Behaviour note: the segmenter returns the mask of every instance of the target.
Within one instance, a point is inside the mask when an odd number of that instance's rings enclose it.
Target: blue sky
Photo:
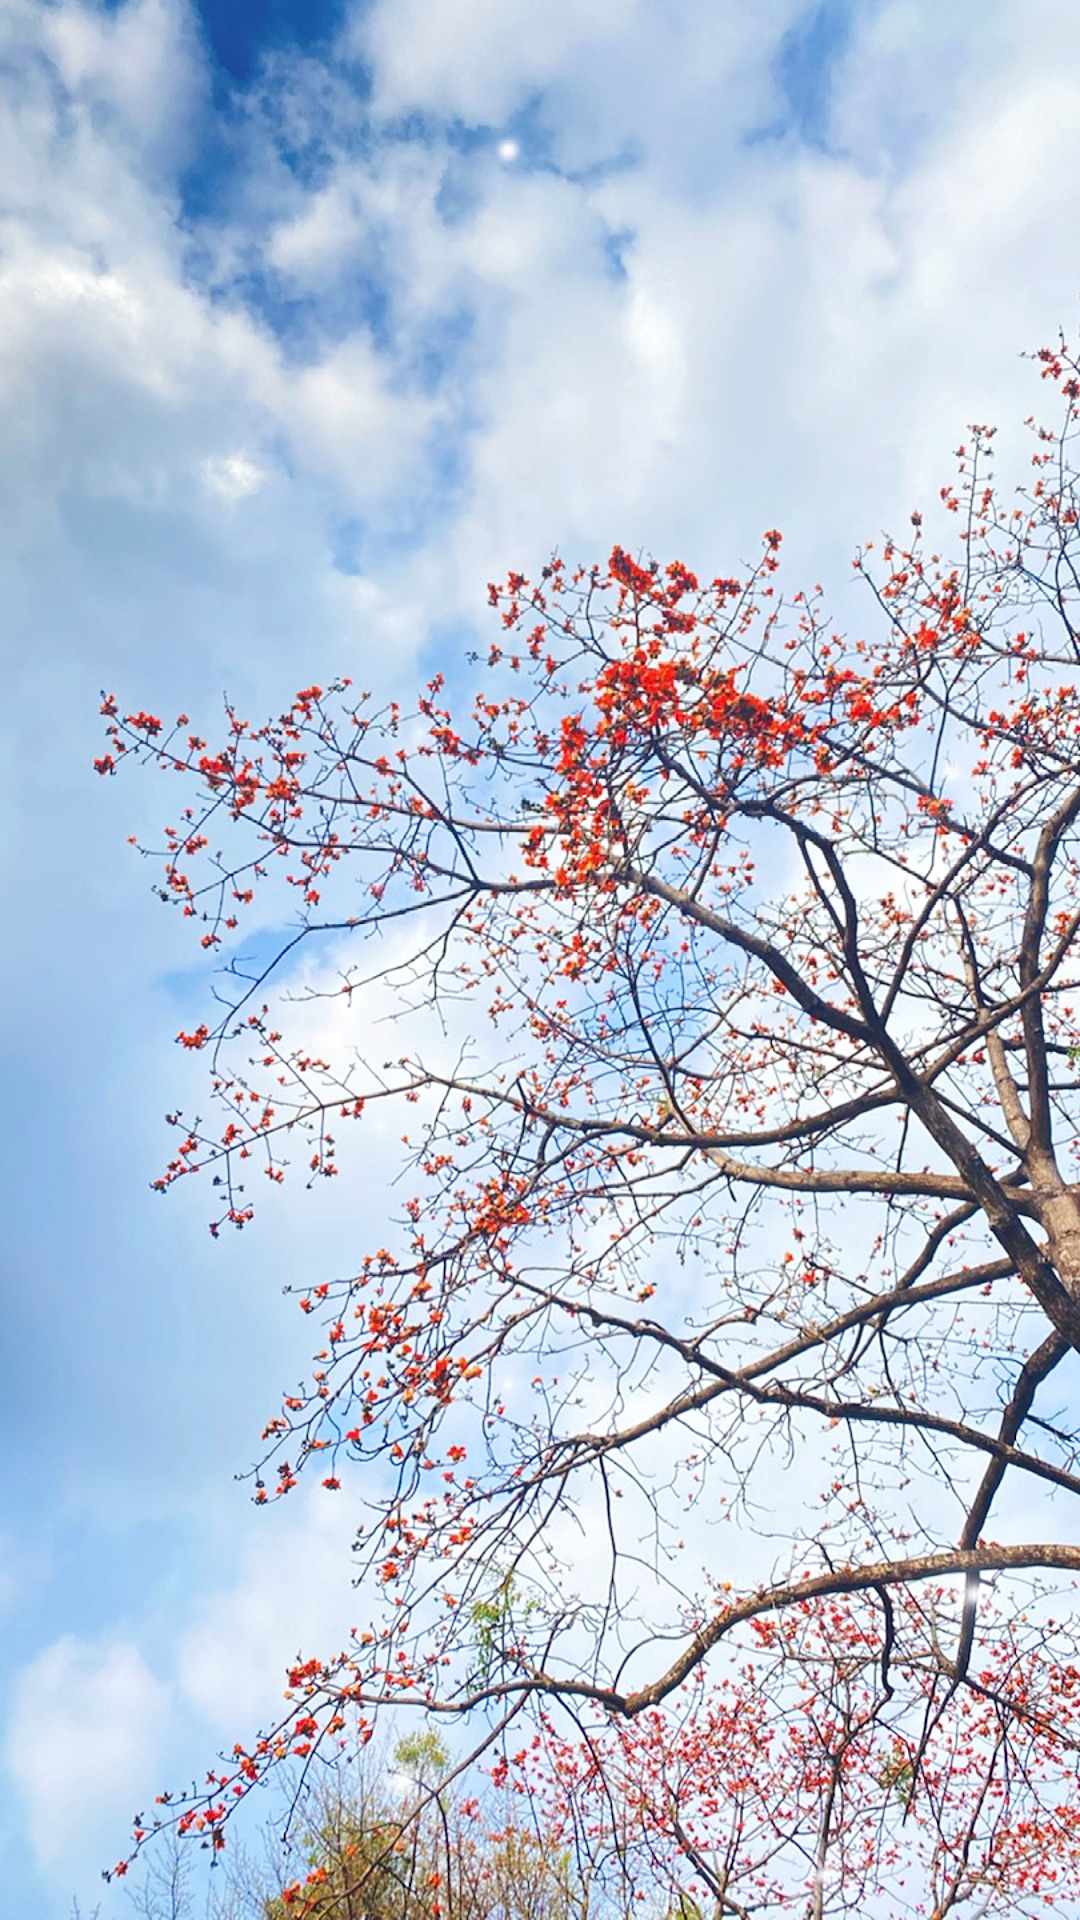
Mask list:
[[[244,86],[249,85],[261,61],[269,50],[331,49],[333,39],[342,26],[348,11],[342,0],[205,0],[196,9],[204,43],[212,59],[230,80]]]
[[[864,0],[805,9],[792,0],[365,0],[206,0],[7,0],[0,67],[0,563],[4,572],[6,700],[0,838],[10,931],[4,950],[6,1465],[0,1527],[5,1789],[0,1794],[5,1907],[28,1917],[129,1910],[95,1875],[122,1850],[131,1812],[275,1709],[282,1662],[300,1645],[331,1645],[350,1618],[344,1501],[255,1514],[236,1480],[283,1385],[304,1370],[307,1341],[282,1284],[349,1267],[385,1217],[390,1143],[326,1195],[286,1194],[245,1237],[211,1243],[201,1194],[148,1192],[167,1149],[163,1112],[196,1096],[197,1066],[170,1044],[201,991],[179,922],[159,911],[128,834],[153,835],[168,801],[150,782],[94,782],[99,687],[135,704],[212,716],[223,690],[256,713],[335,671],[401,693],[482,625],[485,581],[560,548],[590,559],[619,542],[729,573],[774,522],[787,529],[795,570],[843,582],[853,546],[934,494],[968,419],[1020,420],[1035,401],[1022,353],[1076,320],[1080,115],[1080,15],[1065,1]]]

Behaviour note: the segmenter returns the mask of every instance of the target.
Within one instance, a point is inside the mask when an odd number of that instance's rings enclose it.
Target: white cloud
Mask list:
[[[768,101],[770,89],[761,58],[801,10],[799,0],[761,0],[753,7],[656,4],[656,0],[552,0],[541,16],[531,0],[379,0],[374,8],[358,8],[345,43],[373,66],[375,111],[389,118],[415,109],[481,126],[499,126],[542,94],[544,120],[560,130],[560,163],[573,167],[590,164],[614,141],[681,155],[683,130],[701,103],[712,96],[712,123],[722,128],[725,118],[740,124]]]
[[[1010,59],[989,78],[941,93],[935,125],[883,171],[869,109],[851,119],[847,152],[815,153],[774,141],[739,149],[738,132],[753,121],[737,90],[718,86],[709,115],[691,89],[677,129],[684,179],[672,182],[664,99],[650,112],[643,56],[626,95],[626,125],[636,114],[644,150],[638,166],[589,183],[506,170],[485,180],[475,206],[448,234],[424,215],[401,242],[415,256],[415,285],[431,290],[448,260],[471,277],[487,350],[476,368],[468,486],[455,531],[452,560],[463,606],[492,569],[532,562],[556,540],[587,556],[614,536],[721,568],[743,560],[762,526],[779,519],[817,568],[936,490],[967,418],[1024,413],[1031,396],[1016,355],[1075,307],[1074,270],[1060,245],[1077,176],[1077,83],[1009,46]],[[892,53],[878,53],[869,28],[837,77],[842,86],[887,85]],[[618,235],[623,279],[612,272],[608,249]],[[988,26],[990,46],[1002,45],[1000,9]],[[715,124],[729,126],[722,151],[715,151]]]
[[[244,1552],[229,1581],[198,1598],[190,1621],[179,1637],[176,1654],[176,1679],[183,1698],[223,1737],[246,1739],[278,1709],[287,1666],[300,1649],[327,1655],[346,1645],[350,1627],[357,1623],[358,1602],[350,1580],[350,1546],[356,1523],[348,1490],[335,1494],[316,1486],[305,1496],[298,1492],[284,1508],[258,1513],[255,1525],[243,1527]]]
[[[201,471],[204,486],[212,494],[228,502],[236,502],[260,490],[267,480],[267,472],[245,453],[209,456],[202,462]]]
[[[40,1866],[69,1884],[80,1873],[95,1875],[105,1863],[98,1856],[103,1831],[113,1830],[118,1851],[124,1844],[135,1802],[144,1800],[158,1764],[168,1711],[168,1695],[133,1645],[122,1640],[91,1643],[69,1634],[45,1647],[17,1678],[4,1749],[8,1770],[26,1806],[28,1836]]]
[[[105,110],[113,116],[113,133],[136,148],[144,164],[149,157],[172,168],[176,163],[178,143],[185,143],[193,114],[202,101],[206,82],[190,9],[185,0],[129,0],[120,8],[108,9],[68,2],[48,7],[40,24],[41,43],[54,60],[63,83],[77,99],[87,101],[99,117]]]
[[[634,31],[640,0],[594,0],[586,10],[575,0],[553,0],[540,16],[532,0],[452,0],[452,4],[431,5],[429,0],[382,0],[369,20],[361,16],[354,30],[356,48],[374,56],[380,109],[389,114],[420,105],[473,121],[496,123],[509,113],[527,91],[551,80],[585,43],[602,43],[610,36]]]

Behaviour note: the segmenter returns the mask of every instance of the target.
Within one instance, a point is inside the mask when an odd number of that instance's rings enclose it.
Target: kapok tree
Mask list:
[[[498,627],[460,712],[437,674],[413,708],[376,706],[346,681],[304,688],[281,717],[256,726],[229,709],[217,742],[107,700],[109,773],[123,757],[153,762],[181,782],[160,883],[211,955],[242,954],[242,916],[285,927],[272,965],[220,973],[212,1012],[179,1042],[206,1055],[218,1123],[184,1121],[161,1187],[202,1172],[219,1198],[213,1227],[249,1222],[262,1181],[358,1174],[339,1142],[404,1108],[408,1196],[355,1272],[307,1287],[299,1306],[325,1325],[312,1376],[268,1423],[254,1497],[268,1503],[312,1469],[330,1493],[363,1487],[358,1554],[377,1617],[342,1653],[297,1664],[279,1726],[243,1749],[180,1820],[220,1840],[227,1807],[283,1753],[306,1755],[389,1702],[472,1719],[482,1739],[531,1711],[537,1731],[498,1763],[522,1789],[548,1799],[584,1846],[639,1847],[722,1913],[1059,1911],[1080,1866],[1080,1818],[1071,1789],[1080,1743],[1073,1601],[1048,1597],[1080,1569],[1075,1353],[1080,1349],[1080,538],[1077,531],[1078,360],[1065,347],[1041,356],[1063,411],[1036,439],[1032,481],[1003,500],[989,477],[990,429],[975,427],[940,505],[940,552],[922,531],[859,554],[863,622],[851,638],[831,628],[820,592],[780,594],[778,532],[744,575],[707,580],[614,551],[605,566],[515,574],[488,593]]]

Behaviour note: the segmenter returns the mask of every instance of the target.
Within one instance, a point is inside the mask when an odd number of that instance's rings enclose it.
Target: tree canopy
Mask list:
[[[161,1187],[201,1174],[215,1182],[215,1229],[249,1222],[263,1181],[358,1177],[348,1136],[404,1124],[405,1197],[352,1273],[310,1285],[298,1303],[323,1328],[311,1376],[268,1421],[254,1498],[269,1504],[311,1471],[338,1498],[363,1483],[358,1553],[374,1617],[348,1648],[297,1665],[282,1722],[238,1751],[207,1798],[175,1810],[181,1824],[220,1840],[228,1806],[285,1753],[305,1757],[404,1702],[470,1726],[502,1776],[587,1832],[618,1829],[622,1852],[680,1863],[688,1887],[722,1914],[1060,1912],[1080,1869],[1080,1691],[1070,1579],[1080,1568],[1075,1354],[1080,1347],[1080,543],[1077,532],[1078,361],[1065,346],[1040,356],[1059,418],[1036,432],[1033,477],[1014,495],[995,490],[989,428],[974,427],[932,517],[857,556],[864,616],[854,634],[835,628],[821,590],[782,591],[780,533],[767,532],[756,565],[710,580],[615,549],[604,566],[547,565],[489,587],[496,637],[471,663],[474,697],[434,675],[413,707],[377,705],[346,680],[306,687],[266,725],[229,710],[216,740],[107,699],[104,772],[141,757],[181,783],[160,883],[211,956],[243,955],[243,924],[279,930],[270,964],[219,973],[226,1003],[178,1041],[206,1056],[217,1121],[171,1116],[178,1136]]]

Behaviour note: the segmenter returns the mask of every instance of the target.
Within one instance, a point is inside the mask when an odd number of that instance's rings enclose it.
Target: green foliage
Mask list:
[[[468,1611],[477,1662],[477,1676],[485,1684],[503,1663],[509,1642],[514,1639],[513,1628],[515,1619],[526,1620],[538,1609],[535,1599],[523,1599],[513,1575],[508,1573],[501,1578],[489,1597],[476,1600]]]
[[[899,1748],[883,1768],[879,1776],[880,1785],[896,1796],[898,1803],[906,1813],[911,1803],[915,1785],[915,1768],[913,1758],[906,1750]]]
[[[427,1788],[439,1781],[449,1769],[450,1757],[444,1744],[433,1731],[428,1730],[403,1737],[394,1748],[394,1761],[399,1770],[419,1787]]]
[[[500,1581],[490,1598],[476,1600],[469,1611],[476,1651],[479,1676],[485,1682],[489,1680],[502,1654],[506,1628],[511,1616],[515,1590],[512,1577],[508,1574]]]

